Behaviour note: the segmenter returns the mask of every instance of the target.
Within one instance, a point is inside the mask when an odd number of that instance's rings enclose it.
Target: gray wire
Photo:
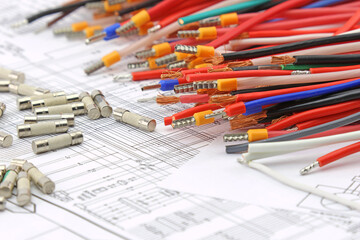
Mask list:
[[[255,142],[257,143],[264,143],[271,142],[286,141],[293,140],[305,137],[336,128],[347,125],[360,120],[360,112],[359,112],[352,115],[330,122],[309,128],[303,130],[292,132],[287,134],[274,137],[258,141]],[[229,153],[235,153],[246,152],[248,149],[249,143],[246,143],[242,144],[232,145],[226,146],[226,152]]]

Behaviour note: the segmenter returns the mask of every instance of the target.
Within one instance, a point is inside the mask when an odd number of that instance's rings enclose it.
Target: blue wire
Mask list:
[[[244,103],[247,111],[242,115],[248,115],[261,112],[262,110],[262,106],[273,104],[301,99],[318,96],[331,93],[338,92],[348,89],[360,86],[360,79],[352,81],[332,86],[326,87],[305,91],[293,93],[279,95],[260,99],[255,100]]]
[[[306,8],[319,8],[328,6],[334,4],[344,1],[345,0],[320,0],[316,2],[308,5],[302,8],[308,9]]]

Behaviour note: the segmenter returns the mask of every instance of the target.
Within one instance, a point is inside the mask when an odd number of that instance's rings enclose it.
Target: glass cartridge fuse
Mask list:
[[[67,120],[59,120],[55,121],[47,121],[41,122],[34,124],[26,124],[18,125],[17,127],[18,137],[20,138],[32,136],[47,135],[45,134],[62,133],[67,132],[69,128]]]
[[[72,94],[68,95],[60,96],[48,98],[36,100],[31,101],[31,106],[34,111],[34,108],[52,106],[62,105],[66,104],[79,101],[79,94]]]
[[[12,70],[11,69],[7,69],[2,67],[0,67],[0,78],[3,79],[9,80],[11,81],[15,81],[23,83],[25,79],[25,74],[21,72]]]
[[[3,147],[8,147],[12,145],[13,141],[13,137],[11,135],[4,132],[0,131],[0,146]]]
[[[0,165],[0,182],[1,182],[6,172],[6,166],[4,165]]]
[[[153,119],[143,116],[140,115],[121,108],[116,108],[113,113],[114,117],[117,121],[126,123],[131,125],[142,130],[148,131],[150,132],[154,131],[154,130],[156,126],[156,121]]]
[[[65,95],[65,92],[61,91],[57,92],[49,93],[46,93],[42,95],[38,95],[21,97],[17,99],[17,105],[19,110],[30,109],[31,107],[31,101],[33,101],[43,99],[56,97]]]
[[[9,92],[9,90],[10,80],[0,80],[0,92]]]
[[[18,175],[17,178],[17,185],[16,183],[17,189],[17,201],[20,206],[24,206],[30,202],[31,196],[31,189],[30,178],[29,180],[28,175],[25,171],[21,171]]]
[[[37,154],[67,147],[80,144],[83,142],[83,135],[81,131],[75,131],[77,132],[72,132],[52,137],[46,139],[34,140],[32,143],[32,148],[34,153]]]
[[[91,95],[94,101],[98,107],[99,107],[100,111],[102,117],[110,117],[112,113],[112,108],[106,100],[103,94],[100,90],[96,90],[92,91]]]
[[[10,198],[12,194],[13,189],[16,182],[17,176],[18,174],[21,170],[21,166],[17,165],[11,163],[7,168],[7,170],[3,180],[0,185],[0,196],[2,196],[6,198]]]
[[[38,168],[33,165],[33,164],[29,162],[25,162],[23,166],[23,170],[27,173],[30,178],[41,191],[46,194],[50,194],[54,191],[55,187],[55,183],[41,172],[40,172]]]
[[[83,92],[80,94],[80,98],[83,103],[84,103],[87,113],[87,114],[90,119],[98,119],[101,115],[100,110],[93,100],[89,93],[87,92]]]
[[[66,104],[62,105],[45,107],[35,108],[34,113],[37,115],[56,114],[73,113],[76,117],[76,115],[80,115],[85,114],[86,110],[85,109],[84,103],[80,102],[73,102],[75,103]]]
[[[12,94],[13,93],[20,95],[32,96],[33,95],[42,95],[50,92],[50,90],[45,89],[38,87],[28,85],[20,83],[11,82],[9,85],[9,90]]]
[[[75,124],[75,115],[72,113],[65,113],[63,114],[44,115],[30,115],[24,116],[24,124],[34,124],[43,121],[48,121],[63,120],[63,119],[67,120],[68,124],[69,127],[73,127]]]
[[[6,109],[6,105],[4,103],[0,102],[0,116],[1,118],[4,113]]]
[[[5,209],[6,203],[6,201],[5,197],[1,196],[0,197],[0,211],[6,210]]]

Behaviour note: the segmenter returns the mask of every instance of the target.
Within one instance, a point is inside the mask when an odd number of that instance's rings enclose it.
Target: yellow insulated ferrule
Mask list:
[[[199,126],[212,123],[215,121],[215,118],[212,118],[206,119],[205,116],[213,113],[213,111],[211,110],[207,110],[205,111],[199,112],[194,114],[193,116],[195,120],[195,125],[198,126]]]
[[[198,29],[199,34],[197,38],[195,39],[200,40],[212,40],[217,38],[217,31],[216,27],[203,27]]]
[[[230,78],[226,79],[218,79],[217,82],[217,89],[220,91],[233,91],[237,90],[237,78]]]
[[[220,20],[221,26],[228,26],[238,24],[238,17],[237,13],[226,13],[228,14],[224,14],[220,16]]]

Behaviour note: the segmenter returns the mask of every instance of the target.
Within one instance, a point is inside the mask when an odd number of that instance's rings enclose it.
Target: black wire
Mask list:
[[[299,112],[308,110],[321,107],[332,105],[349,101],[353,100],[360,99],[360,88],[355,88],[357,89],[353,89],[327,95],[328,96],[323,96],[316,99],[308,99],[299,103],[295,105],[291,105],[280,109],[275,109],[275,110],[270,107],[263,110],[267,110],[267,116],[271,118],[276,117],[295,112]]]
[[[329,64],[350,63],[355,63],[360,64],[360,54],[350,54],[346,55],[313,55],[293,56],[294,57],[296,61],[292,64],[295,65],[300,65],[321,64]]]
[[[295,84],[279,85],[264,87],[260,87],[256,88],[239,90],[233,91],[229,94],[233,95],[246,93],[259,92],[269,91],[283,89],[295,87],[309,86],[310,85],[321,84],[319,83],[298,83],[300,84]],[[320,82],[323,83],[327,83],[325,82]]]
[[[347,34],[328,37],[314,39],[285,44],[259,49],[241,51],[237,52],[227,53],[222,54],[225,61],[232,60],[241,60],[254,58],[264,56],[272,55],[280,53],[288,52],[318,46],[350,41],[359,40],[360,38],[360,33],[354,33],[352,34]]]
[[[64,11],[70,10],[83,6],[88,3],[93,2],[97,2],[102,0],[87,0],[85,1],[79,2],[71,4],[58,7],[46,10],[38,13],[26,18],[27,22],[30,23],[42,17],[52,14]]]
[[[120,16],[127,14],[131,12],[139,10],[143,8],[147,8],[152,6],[159,2],[163,1],[161,0],[150,0],[148,1],[142,2],[138,4],[128,8],[122,9],[116,12],[117,15]]]

